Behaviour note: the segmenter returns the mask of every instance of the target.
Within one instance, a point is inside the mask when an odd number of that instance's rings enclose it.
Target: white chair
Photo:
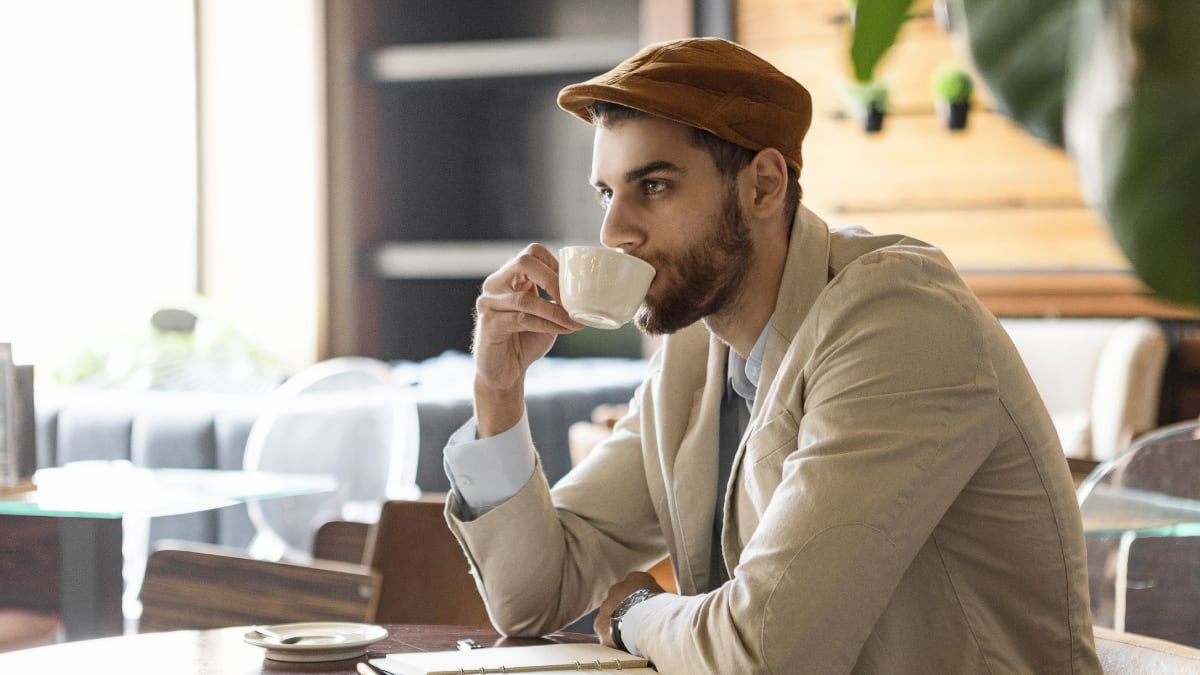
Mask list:
[[[304,562],[312,559],[311,545],[317,529],[324,523],[333,520],[372,522],[378,518],[380,506],[388,498],[403,499],[419,496],[416,481],[419,431],[416,404],[406,388],[394,383],[391,366],[381,361],[358,357],[344,357],[321,362],[289,379],[279,389],[272,401],[255,421],[247,441],[244,463],[245,470],[326,474],[338,476],[339,486],[336,493],[249,502],[248,511],[257,533],[249,548],[253,557]]]
[[[1067,458],[1098,462],[1111,458],[1127,446],[1131,439],[1158,427],[1158,411],[1162,379],[1169,348],[1167,336],[1159,323],[1147,318],[1002,318],[1001,322],[1016,346],[1054,422]]]

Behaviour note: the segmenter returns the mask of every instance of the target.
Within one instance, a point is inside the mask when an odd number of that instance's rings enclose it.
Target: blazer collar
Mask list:
[[[798,208],[791,232],[788,253],[772,319],[770,325],[759,384],[759,392],[754,405],[754,414],[758,413],[769,385],[773,381],[783,357],[800,327],[828,282],[830,274],[830,232],[825,222],[801,204]]]

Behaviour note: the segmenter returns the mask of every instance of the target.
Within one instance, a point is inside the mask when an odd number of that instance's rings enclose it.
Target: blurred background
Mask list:
[[[558,88],[605,70],[648,42],[695,34],[735,38],[797,78],[814,93],[814,122],[805,146],[804,201],[833,226],[863,224],[873,230],[907,232],[943,247],[990,309],[1003,316],[1148,316],[1169,321],[1182,340],[1192,339],[1194,311],[1160,300],[1137,280],[1096,212],[1084,203],[1070,157],[1019,128],[1001,112],[977,78],[967,127],[950,131],[938,114],[934,76],[948,65],[976,75],[936,10],[945,3],[919,0],[877,72],[890,97],[880,130],[865,131],[847,94],[849,14],[845,0],[513,0],[127,0],[0,1],[0,341],[12,342],[17,362],[36,363],[40,380],[148,386],[147,363],[159,366],[158,387],[262,389],[318,360],[344,355],[413,361],[468,347],[473,303],[481,278],[530,241],[556,244],[595,241],[600,215],[586,183],[592,131],[554,106]],[[557,345],[558,355],[641,355],[646,347],[629,327],[616,335],[585,331]],[[195,324],[151,321],[163,309],[182,310]]]

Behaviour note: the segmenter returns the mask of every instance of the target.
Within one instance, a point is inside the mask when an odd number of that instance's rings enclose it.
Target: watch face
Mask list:
[[[614,618],[619,618],[625,614],[632,606],[656,594],[648,589],[638,589],[622,600],[614,610],[613,615]]]
[[[635,605],[659,593],[648,589],[638,589],[629,595],[620,602],[613,611],[610,620],[610,633],[614,642],[620,649],[625,650],[625,646],[621,636],[622,621],[625,614]]]
[[[624,615],[636,600],[637,596],[642,590],[638,590],[625,597],[617,606],[614,611],[613,616],[618,618]]]

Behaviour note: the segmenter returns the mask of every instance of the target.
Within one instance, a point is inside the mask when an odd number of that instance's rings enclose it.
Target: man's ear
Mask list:
[[[747,168],[753,172],[755,189],[752,215],[761,218],[770,217],[783,208],[787,190],[788,173],[786,161],[778,150],[771,148],[765,148],[757,153]]]

